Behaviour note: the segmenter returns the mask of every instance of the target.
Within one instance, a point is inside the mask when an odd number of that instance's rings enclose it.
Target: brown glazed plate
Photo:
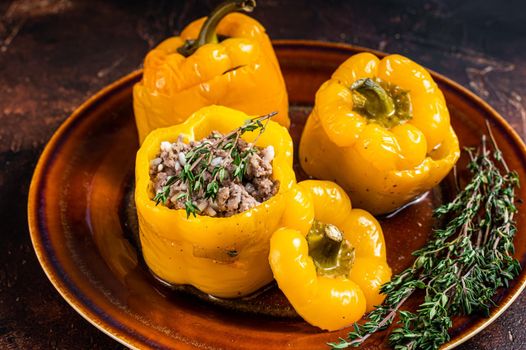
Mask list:
[[[152,277],[141,258],[135,239],[136,227],[132,197],[135,156],[138,146],[132,108],[132,87],[142,77],[139,70],[108,86],[80,106],[55,133],[45,149],[36,168],[30,190],[28,207],[29,225],[32,241],[40,263],[54,286],[72,307],[100,330],[131,348],[276,349],[288,348],[305,349],[325,349],[325,343],[346,336],[348,330],[323,332],[299,319],[274,284],[252,298],[225,302],[209,298],[188,288],[173,290],[162,285]],[[311,110],[316,90],[347,57],[365,49],[345,45],[302,41],[276,41],[275,47],[287,85],[291,105],[292,135],[297,145],[304,122]],[[488,120],[510,167],[518,172],[521,182],[526,184],[526,147],[507,122],[482,100],[452,81],[433,73],[433,77],[444,93],[451,115],[451,119],[462,146],[478,146]],[[411,252],[422,246],[430,234],[433,224],[432,209],[452,196],[451,175],[419,201],[391,217],[380,218],[386,240],[389,264],[396,274],[412,263]],[[475,316],[455,318],[450,341],[444,348],[450,349],[476,334],[502,313],[522,291],[526,283],[525,270],[505,289],[501,289],[495,297],[496,305],[489,318]],[[526,207],[519,205],[515,257],[526,266]],[[387,349],[387,333],[374,334],[361,348],[366,349]],[[526,185],[518,190],[518,198],[526,198]],[[459,169],[463,169],[467,158],[463,154]],[[466,179],[470,175],[460,170],[459,177]],[[305,177],[297,165],[298,180]],[[415,307],[418,298],[410,301]]]

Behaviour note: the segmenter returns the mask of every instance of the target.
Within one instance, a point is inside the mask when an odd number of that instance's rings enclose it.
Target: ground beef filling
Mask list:
[[[236,145],[238,155],[242,154],[252,147],[253,152],[248,156],[242,178],[235,176],[237,167],[234,162],[231,150],[211,148],[211,155],[201,162],[193,171],[194,175],[202,174],[204,185],[196,191],[188,191],[187,182],[181,180],[181,173],[187,162],[187,154],[206,142],[213,143],[224,135],[215,131],[208,137],[199,141],[193,141],[188,144],[184,143],[180,137],[176,143],[162,142],[160,146],[160,153],[150,163],[150,178],[153,183],[154,195],[167,188],[166,183],[172,178],[168,196],[164,205],[173,209],[184,209],[186,200],[184,194],[190,194],[191,200],[197,208],[198,214],[216,217],[227,217],[253,208],[276,194],[279,188],[279,182],[272,179],[272,161],[274,157],[274,149],[271,145],[262,149],[239,139]],[[207,185],[215,180],[218,184],[217,194],[212,198],[207,198],[206,191]],[[217,171],[213,172],[218,166],[224,169],[222,182],[218,180]],[[174,175],[177,180],[173,181]]]

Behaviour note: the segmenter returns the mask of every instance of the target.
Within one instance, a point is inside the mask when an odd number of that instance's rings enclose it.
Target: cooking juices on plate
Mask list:
[[[368,52],[352,56],[340,66],[316,94],[314,107],[302,135],[299,151],[301,165],[309,175],[318,179],[297,183],[292,165],[293,145],[287,129],[289,125],[287,97],[283,78],[270,42],[262,26],[253,19],[233,11],[251,11],[256,4],[252,1],[230,1],[218,7],[208,18],[191,23],[178,37],[167,39],[146,56],[143,80],[134,87],[134,110],[141,146],[137,154],[135,198],[139,221],[141,247],[146,263],[156,277],[170,284],[190,284],[215,297],[234,298],[249,295],[274,279],[297,312],[309,323],[325,330],[336,330],[350,325],[384,301],[379,288],[391,279],[382,229],[372,214],[384,214],[399,208],[439,183],[459,158],[459,147],[442,94],[426,70],[405,57],[393,54],[381,60]]]

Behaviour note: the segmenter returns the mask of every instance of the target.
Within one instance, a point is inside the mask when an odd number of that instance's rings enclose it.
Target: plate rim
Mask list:
[[[88,304],[78,298],[56,271],[51,260],[46,251],[45,245],[42,239],[39,215],[40,208],[39,197],[45,176],[44,170],[53,159],[55,149],[59,146],[62,139],[87,110],[108,94],[115,93],[132,81],[138,79],[142,73],[142,68],[129,73],[104,87],[88,98],[69,115],[53,134],[45,146],[40,156],[32,176],[28,196],[27,210],[29,231],[32,244],[38,260],[47,277],[58,292],[74,310],[95,327],[118,342],[133,349],[151,345],[132,334],[129,334],[104,320],[102,316],[91,309]],[[469,100],[478,105],[490,116],[492,122],[504,129],[507,134],[511,136],[511,142],[520,148],[522,158],[526,163],[526,145],[520,136],[500,114],[484,100],[463,86],[439,73],[426,68],[431,74],[434,80],[452,88],[458,92],[467,96]],[[517,279],[516,289],[512,294],[505,297],[498,308],[493,308],[489,318],[480,318],[469,329],[443,345],[442,349],[447,350],[455,348],[480,332],[497,319],[519,296],[526,287],[526,270],[523,266],[521,272]],[[287,39],[272,41],[273,46],[283,48],[289,47],[299,49],[347,51],[366,51],[384,57],[387,53],[365,47],[338,42],[331,42],[311,40],[296,40]]]

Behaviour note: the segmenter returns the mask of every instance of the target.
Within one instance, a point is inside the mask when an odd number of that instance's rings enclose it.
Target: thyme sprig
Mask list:
[[[505,287],[520,272],[520,264],[512,255],[514,251],[513,240],[516,230],[514,216],[516,212],[514,190],[520,185],[517,173],[510,170],[504,159],[488,124],[489,144],[486,135],[482,136],[481,146],[476,150],[470,148],[466,149],[470,159],[468,167],[473,179],[457,194],[454,200],[436,209],[434,214],[449,221],[444,228],[434,230],[432,239],[421,249],[413,253],[417,257],[412,266],[394,277],[380,289],[386,296],[384,303],[372,311],[363,325],[354,324],[354,330],[349,333],[347,339],[342,339],[337,343],[328,343],[334,349],[341,349],[360,345],[375,332],[388,328],[398,316],[395,329],[389,335],[389,343],[396,349],[437,349],[451,338],[447,332],[452,326],[452,317],[456,315],[467,315],[477,311],[487,315],[494,304],[493,297],[499,287]],[[401,309],[406,300],[417,290],[422,290],[425,298],[415,312],[405,311]]]
[[[171,186],[176,185],[186,184],[187,190],[176,197],[176,200],[184,200],[184,204],[187,217],[191,215],[195,217],[199,210],[192,198],[193,193],[203,190],[206,198],[216,199],[221,183],[229,176],[226,163],[221,163],[213,166],[211,172],[212,179],[208,181],[205,180],[205,174],[210,167],[213,159],[213,149],[220,149],[227,151],[232,160],[233,170],[232,177],[241,182],[246,173],[248,161],[253,154],[257,151],[254,145],[265,131],[269,120],[278,113],[273,111],[269,114],[247,120],[242,126],[224,135],[213,134],[214,140],[206,140],[199,145],[184,153],[184,164],[182,169],[178,175],[169,176],[165,184],[156,194],[153,199],[157,205],[160,203],[166,204],[169,198]],[[237,147],[241,136],[247,132],[250,132],[258,130],[258,133],[252,143],[245,149],[241,151]]]

